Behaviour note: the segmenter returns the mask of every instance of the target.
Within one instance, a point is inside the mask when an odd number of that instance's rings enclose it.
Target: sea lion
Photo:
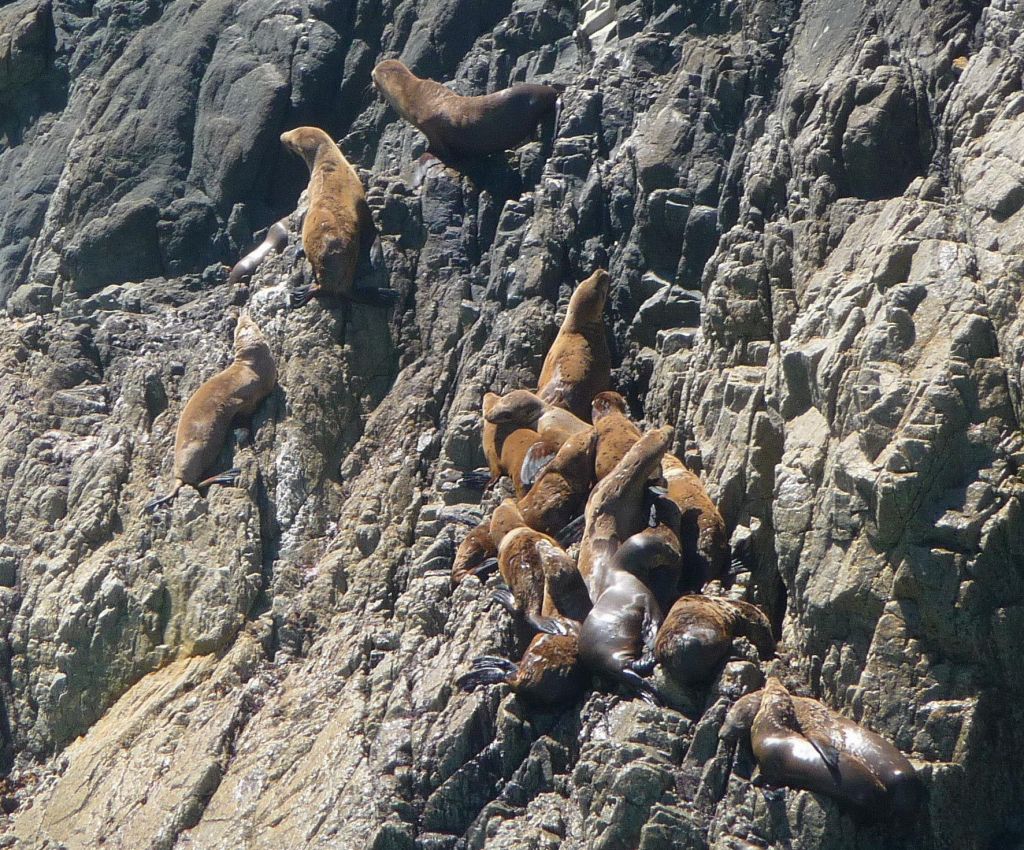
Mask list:
[[[816,700],[791,695],[777,678],[769,677],[763,690],[741,697],[729,711],[719,735],[728,742],[749,731],[751,746],[763,779],[769,783],[804,789],[828,795],[865,816],[892,815],[903,819],[914,815],[923,798],[923,786],[910,761],[889,741],[826,707]]]
[[[360,178],[328,134],[319,128],[303,126],[282,134],[280,139],[285,148],[302,157],[310,169],[309,204],[302,231],[303,248],[312,268],[315,285],[294,290],[292,302],[300,307],[313,297],[332,295],[352,300],[385,303],[395,295],[392,290],[358,289],[353,286],[359,254],[361,236],[373,232],[373,223]]]
[[[595,478],[599,482],[614,468],[629,449],[641,436],[641,431],[628,417],[625,400],[619,393],[612,391],[603,391],[594,396],[591,405],[591,420],[598,434],[598,442],[595,457]]]
[[[537,431],[543,439],[561,447],[570,436],[589,430],[591,426],[571,412],[543,400],[537,395],[527,390],[514,390],[501,397],[497,402],[493,402],[484,414],[484,419],[490,424],[530,428]]]
[[[555,107],[560,92],[549,85],[522,84],[487,95],[471,97],[463,96],[432,80],[419,78],[398,60],[384,60],[373,69],[372,78],[375,86],[401,117],[421,131],[427,137],[429,152],[442,159],[495,153],[516,147],[529,137],[542,118]]]
[[[491,524],[490,520],[486,520],[472,529],[461,542],[457,550],[452,566],[451,581],[453,586],[457,586],[471,575],[483,577],[490,567],[488,561],[497,556],[497,548],[493,541],[490,528]]]
[[[671,438],[672,428],[664,427],[647,433],[633,445],[613,470],[598,483],[586,504],[584,533],[579,556],[579,567],[592,599],[596,600],[602,591],[603,566],[615,553],[621,542],[646,528],[649,511],[644,498],[649,479],[656,475]]]
[[[605,269],[599,269],[576,287],[570,300],[567,312],[559,331],[543,362],[537,393],[542,400],[568,410],[581,419],[587,419],[591,414],[592,400],[597,393],[607,390],[610,385],[611,357],[607,342],[603,314],[611,278]]]
[[[562,445],[555,457],[545,468],[529,491],[518,503],[518,509],[528,527],[557,538],[560,531],[582,513],[592,486],[594,449],[596,442],[596,433],[589,429],[573,435]]]
[[[517,498],[521,498],[532,485],[543,468],[557,453],[558,446],[548,441],[543,441],[539,433],[531,428],[525,428],[509,422],[495,423],[488,421],[487,415],[502,398],[496,394],[488,391],[483,398],[482,411],[482,443],[490,474],[486,487],[490,487],[499,480],[503,473],[511,477]],[[542,441],[542,446],[536,447]]]
[[[673,551],[670,539],[643,534],[646,524],[643,494],[649,478],[656,472],[671,437],[671,428],[665,428],[647,433],[629,450],[616,467],[596,487],[588,500],[585,512],[585,529],[579,557],[579,568],[594,604],[580,631],[580,654],[585,664],[596,671],[625,683],[648,701],[659,702],[658,690],[642,677],[653,671],[655,638],[662,619],[662,611],[653,592],[640,577],[659,569],[667,561],[678,560],[678,542]]]
[[[215,483],[234,484],[239,472],[235,470],[203,480],[204,475],[215,461],[223,446],[231,423],[235,416],[252,414],[277,384],[276,366],[268,344],[260,329],[247,314],[242,314],[236,325],[234,336],[234,359],[231,365],[202,384],[188,400],[179,418],[176,433],[174,464],[174,485],[169,493],[151,500],[145,507],[151,511],[172,501],[183,486],[190,485],[199,488]]]
[[[552,633],[565,633],[564,621],[582,622],[591,608],[590,599],[574,560],[549,536],[533,530],[525,524],[504,534],[498,550],[499,571],[508,588],[496,590],[493,597],[515,616],[522,617],[534,630]]]
[[[730,552],[724,520],[700,479],[675,455],[666,453],[662,460],[661,473],[666,485],[666,497],[678,510],[674,517],[665,519],[677,534],[683,545],[683,559],[687,569],[686,589],[698,590],[708,581],[725,576],[730,563]],[[639,437],[640,431],[628,417],[625,401],[619,393],[608,391],[595,396],[592,406],[592,420],[598,433],[598,442],[595,457],[595,477],[600,481]]]
[[[579,641],[575,632],[571,631],[567,634],[554,634],[540,633],[533,638],[518,665],[509,660],[495,656],[481,656],[474,661],[472,670],[457,680],[459,686],[468,691],[486,684],[506,684],[518,695],[540,704],[556,705],[574,701],[581,696],[587,685],[587,676],[579,661]]]
[[[655,656],[668,675],[681,684],[690,685],[705,682],[712,678],[718,666],[727,656],[736,637],[748,637],[762,659],[770,658],[774,650],[771,625],[764,613],[757,607],[745,602],[698,595],[686,595],[677,600],[666,616],[659,630],[655,645]]]
[[[272,251],[279,251],[286,245],[288,234],[286,219],[282,219],[274,223],[269,229],[263,242],[237,262],[231,269],[228,276],[228,283],[236,283],[252,275],[268,254]]]

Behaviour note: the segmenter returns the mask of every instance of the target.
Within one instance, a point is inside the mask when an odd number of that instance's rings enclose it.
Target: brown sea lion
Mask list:
[[[666,496],[678,511],[673,519],[664,518],[678,535],[683,545],[683,559],[686,566],[685,589],[698,590],[708,581],[724,577],[730,564],[730,552],[724,520],[698,476],[688,469],[678,457],[667,452],[662,461],[661,472],[666,484]],[[609,391],[595,395],[592,407],[592,419],[599,436],[595,459],[595,475],[599,482],[639,437],[639,431],[629,418],[625,401],[620,394]]]
[[[498,481],[502,474],[507,474],[512,480],[517,498],[521,498],[533,483],[546,462],[552,460],[559,446],[544,440],[545,445],[535,448],[536,443],[542,442],[540,434],[533,429],[521,427],[514,423],[491,423],[486,416],[502,398],[496,394],[488,391],[483,398],[482,412],[482,443],[491,478],[487,483],[488,488]]]
[[[591,420],[598,434],[598,441],[595,459],[595,477],[599,482],[614,468],[629,449],[641,436],[641,430],[629,419],[625,400],[619,393],[612,391],[603,391],[594,396],[591,406]]]
[[[572,435],[561,447],[553,460],[548,464],[530,490],[518,503],[518,508],[526,524],[537,531],[557,537],[560,531],[583,512],[593,480],[593,457],[597,434],[589,427],[588,430]]]
[[[440,158],[490,154],[515,148],[529,137],[544,115],[554,110],[559,93],[555,88],[546,85],[522,84],[487,95],[471,97],[463,96],[432,80],[419,78],[398,60],[384,60],[373,69],[372,78],[376,87],[402,118],[419,129],[427,137],[430,152]]]
[[[588,430],[591,426],[571,412],[543,400],[537,395],[527,390],[514,390],[494,402],[484,414],[485,420],[491,424],[531,428],[537,431],[543,439],[560,446],[571,436]]]
[[[497,556],[497,547],[494,543],[491,533],[491,520],[487,520],[472,529],[461,542],[457,550],[452,566],[451,582],[455,587],[471,575],[475,575],[482,578],[491,566],[486,562]]]
[[[875,817],[892,815],[902,819],[913,815],[923,799],[923,786],[909,760],[889,741],[826,707],[816,700],[791,695],[777,678],[769,677],[764,689],[741,698],[731,708],[719,733],[721,738],[732,741],[749,731],[752,750],[763,779],[772,784],[804,789],[828,795],[862,815]]]
[[[606,270],[599,269],[577,286],[571,297],[566,316],[556,337],[544,360],[538,384],[537,395],[544,401],[567,410],[585,421],[591,414],[592,400],[597,393],[607,390],[610,385],[611,357],[607,342],[603,314],[611,278]]]
[[[272,251],[279,251],[286,245],[288,236],[287,219],[283,219],[271,225],[263,242],[237,262],[231,269],[228,276],[228,283],[236,283],[252,275],[268,254]]]
[[[774,641],[769,620],[760,609],[749,603],[699,595],[686,595],[677,600],[666,616],[657,636],[655,647],[655,657],[668,674],[680,684],[689,685],[705,682],[712,678],[718,666],[727,657],[735,637],[748,637],[762,659],[769,659],[774,651]]]
[[[276,386],[277,374],[275,363],[264,335],[248,315],[244,314],[238,320],[234,335],[234,359],[231,365],[202,384],[188,400],[179,418],[176,434],[174,464],[174,483],[170,493],[152,500],[145,507],[151,511],[172,501],[183,486],[190,485],[199,488],[215,483],[233,484],[238,478],[238,469],[203,480],[223,447],[231,423],[236,415],[250,415]]]
[[[499,571],[508,587],[496,591],[493,596],[515,616],[520,616],[535,630],[552,633],[565,633],[564,621],[582,622],[591,608],[590,599],[575,562],[552,538],[524,525],[504,535],[498,550]]]
[[[678,535],[683,545],[683,557],[686,568],[687,589],[698,590],[709,581],[723,578],[727,573],[731,561],[729,544],[724,519],[698,476],[688,469],[679,458],[667,453],[662,462],[662,475],[666,483],[667,497],[679,511]]]
[[[495,656],[481,656],[474,661],[472,670],[458,679],[457,683],[467,691],[489,684],[506,684],[518,695],[543,705],[556,705],[574,701],[581,696],[588,683],[588,677],[579,662],[579,643],[575,631],[567,634],[554,634],[540,633],[533,638],[518,665],[509,660]]]
[[[312,268],[315,285],[294,290],[292,302],[299,305],[307,303],[310,298],[325,295],[339,296],[352,300],[386,303],[395,295],[391,290],[359,289],[354,288],[354,278],[359,255],[361,237],[372,232],[373,223],[360,178],[328,134],[316,127],[300,127],[280,135],[281,142],[289,150],[303,158],[310,170],[310,180],[308,185],[309,205],[302,229],[303,248]]]

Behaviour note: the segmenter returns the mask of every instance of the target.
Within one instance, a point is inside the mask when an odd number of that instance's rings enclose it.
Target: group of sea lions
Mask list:
[[[611,276],[599,269],[575,288],[563,323],[545,359],[536,389],[484,395],[482,406],[482,443],[489,470],[465,479],[489,487],[508,475],[515,491],[461,541],[451,570],[454,584],[498,570],[503,582],[492,596],[536,633],[518,662],[494,656],[480,656],[458,682],[466,689],[502,682],[526,698],[554,705],[580,698],[594,674],[616,682],[648,701],[661,704],[663,696],[650,678],[657,664],[674,681],[689,687],[709,682],[729,657],[734,639],[746,637],[764,660],[774,653],[772,627],[762,610],[747,602],[700,594],[707,582],[727,576],[729,549],[724,521],[699,478],[669,450],[674,432],[668,426],[643,433],[630,418],[624,397],[611,390],[610,357],[603,316]],[[790,695],[778,680],[770,677],[764,689],[739,699],[728,714],[720,736],[731,741],[746,732],[764,781],[826,793],[861,812],[908,814],[918,804],[922,789],[910,763],[892,744],[813,700]],[[399,114],[426,135],[430,154],[446,159],[487,154],[518,146],[556,104],[560,92],[552,86],[521,85],[481,97],[462,97],[434,81],[418,78],[397,60],[387,60],[373,69],[373,82]],[[354,286],[360,241],[373,227],[360,178],[328,134],[313,126],[282,133],[281,144],[304,159],[311,172],[301,241],[314,281],[293,293],[293,307],[325,294],[377,304],[391,301],[393,292]],[[176,435],[173,488],[147,505],[152,510],[171,501],[182,487],[236,482],[237,469],[209,476],[235,415],[252,413],[276,385],[276,366],[265,337],[245,313],[236,324],[234,363],[198,387],[181,412]],[[282,249],[288,238],[287,219],[274,223],[263,242],[229,270],[230,283],[251,275],[270,251]],[[565,548],[579,542],[575,558]]]

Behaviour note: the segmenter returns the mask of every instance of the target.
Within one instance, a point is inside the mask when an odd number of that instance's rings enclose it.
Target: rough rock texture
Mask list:
[[[978,848],[1024,847],[1024,505],[1024,320],[1024,9],[1012,0],[804,0],[577,2],[570,0],[206,0],[21,0],[0,7],[0,303],[0,649],[3,845],[30,848],[636,848]],[[765,795],[749,783],[750,759],[717,742],[729,701],[761,680],[750,661],[733,661],[710,690],[682,694],[664,710],[599,690],[561,713],[540,713],[495,687],[465,695],[452,682],[480,652],[518,653],[524,640],[476,580],[451,592],[446,573],[464,528],[441,518],[446,506],[478,511],[457,477],[483,462],[476,422],[482,392],[532,385],[572,286],[602,263],[614,274],[609,312],[618,386],[649,425],[675,424],[682,452],[717,497],[743,563],[736,589],[766,607],[784,638],[776,668],[791,685],[889,737],[916,762],[929,792],[925,810],[913,824],[864,825],[810,792]],[[328,303],[287,311],[285,288],[302,274],[296,237],[245,286],[227,286],[222,268],[263,237],[259,230],[294,209],[306,176],[275,141],[280,131],[307,122],[326,128],[362,170],[380,237],[359,278],[401,291],[396,311]],[[372,64],[388,55],[472,94],[528,79],[567,86],[556,125],[516,152],[457,173],[438,164],[414,170],[425,143],[368,89]],[[247,304],[279,359],[280,388],[232,437],[222,459],[243,469],[241,488],[183,493],[171,509],[149,518],[141,506],[168,482],[176,417],[192,390],[229,361],[234,312]]]

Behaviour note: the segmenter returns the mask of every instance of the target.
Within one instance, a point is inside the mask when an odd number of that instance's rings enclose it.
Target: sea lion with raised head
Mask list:
[[[169,493],[151,500],[145,507],[151,511],[172,501],[183,486],[190,485],[199,488],[215,483],[232,484],[238,479],[237,469],[203,480],[224,445],[230,425],[235,416],[252,414],[276,386],[277,376],[275,361],[263,333],[247,314],[242,314],[237,322],[234,335],[234,359],[232,364],[202,384],[190,397],[180,415],[176,432],[174,463],[174,485]]]
[[[734,638],[747,637],[765,661],[775,652],[770,623],[764,613],[755,606],[745,602],[692,594],[679,598],[669,611],[659,629],[655,645],[655,657],[669,676],[682,685],[693,685],[711,680],[720,664],[728,655]]]
[[[555,108],[559,92],[551,86],[534,84],[520,84],[491,94],[479,96],[462,96],[434,81],[417,77],[400,61],[392,59],[381,62],[371,71],[374,85],[401,117],[421,131],[427,138],[429,152],[442,159],[463,156],[483,155],[515,148],[529,137],[541,119]]]
[[[743,697],[733,704],[718,735],[725,740],[734,740],[749,732],[751,747],[763,780],[772,784],[805,789],[830,796],[864,816],[895,816],[902,819],[913,816],[924,798],[924,788],[911,763],[892,743],[814,700],[791,695],[777,678],[769,677],[764,689]]]
[[[560,447],[571,436],[588,430],[591,426],[571,412],[542,399],[536,394],[527,390],[514,390],[501,397],[490,405],[489,409],[484,414],[484,419],[490,424],[530,428],[538,432],[542,438]]]
[[[288,234],[286,219],[282,219],[271,225],[263,242],[238,261],[230,270],[228,277],[228,283],[236,283],[252,275],[271,251],[279,251],[286,245]]]
[[[546,705],[556,705],[574,701],[581,696],[587,685],[588,676],[579,661],[579,643],[575,630],[564,634],[540,633],[533,638],[519,663],[495,656],[481,656],[474,661],[471,671],[457,679],[459,686],[468,691],[487,684],[507,684],[516,694],[534,702]]]
[[[678,540],[673,548],[671,537],[645,535],[646,517],[644,494],[649,478],[656,472],[671,437],[671,428],[665,428],[647,433],[629,450],[616,467],[595,488],[586,505],[584,534],[579,557],[579,569],[595,605],[580,629],[580,651],[582,660],[594,670],[624,683],[649,701],[660,701],[657,689],[643,677],[653,671],[655,638],[662,619],[662,611],[653,592],[642,578],[679,559]]]
[[[544,360],[538,384],[537,394],[543,401],[568,410],[581,419],[587,419],[591,414],[592,401],[595,395],[610,388],[611,357],[607,342],[603,313],[611,279],[607,271],[599,269],[576,287],[570,300],[567,312],[559,331]]]
[[[303,126],[282,134],[280,140],[287,149],[303,158],[311,173],[308,186],[309,204],[302,231],[303,248],[313,270],[314,285],[296,290],[293,294],[293,303],[301,306],[314,297],[325,295],[339,296],[351,300],[379,303],[389,303],[395,294],[392,290],[355,289],[354,278],[359,256],[361,238],[374,230],[361,179],[328,134],[319,128]]]

